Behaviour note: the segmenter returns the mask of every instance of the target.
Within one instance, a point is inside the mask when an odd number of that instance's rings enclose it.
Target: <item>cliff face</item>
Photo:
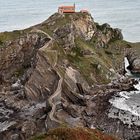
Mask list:
[[[140,73],[140,60],[139,49],[139,45],[135,45],[135,48],[137,49],[129,49],[126,54],[126,55],[128,59],[130,64],[129,69],[133,72],[131,73],[138,74]]]
[[[35,62],[37,50],[43,46],[48,40],[49,42],[49,38],[45,37],[42,37],[36,34],[30,33],[29,34],[20,36],[17,39],[13,40],[9,40],[3,43],[3,47],[0,48],[1,49],[0,54],[0,62],[1,60],[0,66],[1,80],[3,80],[3,82],[11,83],[15,81],[14,80],[17,80],[18,75],[20,78],[24,73],[27,70],[32,67],[34,67],[36,62]],[[12,78],[13,76],[13,81],[12,82]]]
[[[96,118],[101,117],[99,114],[104,104],[106,105],[106,99],[102,106],[99,102],[103,99],[98,98],[94,102],[94,97],[102,96],[103,98],[108,93],[112,94],[114,92],[124,89],[128,90],[132,86],[128,83],[122,82],[121,86],[117,83],[108,87],[100,86],[103,84],[108,84],[112,79],[115,76],[122,72],[123,59],[125,54],[124,51],[130,47],[127,42],[123,41],[122,35],[119,29],[113,29],[107,24],[100,25],[94,21],[90,14],[82,13],[78,13],[62,15],[56,13],[47,20],[42,23],[24,30],[11,32],[0,33],[0,102],[2,110],[0,117],[0,136],[2,140],[25,140],[36,134],[46,132],[46,130],[50,129],[65,123],[69,126],[83,126],[91,127],[93,121],[95,126],[103,128],[107,132],[106,128],[102,127],[102,122],[99,124],[95,122]],[[122,137],[123,137],[123,132],[119,131],[115,133],[115,128],[116,124],[114,123],[109,133]],[[133,49],[133,44],[130,45]]]

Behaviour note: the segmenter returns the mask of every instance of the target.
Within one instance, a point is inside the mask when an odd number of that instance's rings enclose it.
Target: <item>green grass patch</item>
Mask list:
[[[15,30],[17,31],[9,32],[4,32],[0,33],[0,44],[6,41],[13,40],[17,38],[19,38],[22,33],[22,31],[21,31]]]

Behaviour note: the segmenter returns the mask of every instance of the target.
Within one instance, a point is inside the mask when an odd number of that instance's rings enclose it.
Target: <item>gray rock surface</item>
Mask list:
[[[135,73],[139,74],[140,72],[140,54],[137,52],[131,49],[127,52],[127,55],[126,55],[130,64],[129,69],[134,73]]]

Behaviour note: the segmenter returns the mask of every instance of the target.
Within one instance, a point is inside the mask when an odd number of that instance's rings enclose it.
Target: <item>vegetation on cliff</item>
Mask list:
[[[41,135],[37,137],[30,139],[33,140],[117,140],[117,139],[111,136],[104,134],[101,132],[97,130],[90,129],[84,128],[70,128],[63,127],[59,128],[51,130],[48,131],[47,134]]]

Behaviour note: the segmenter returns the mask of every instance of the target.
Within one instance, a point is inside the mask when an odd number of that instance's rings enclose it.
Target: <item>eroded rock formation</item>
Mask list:
[[[1,44],[0,53],[0,107],[1,111],[0,118],[0,138],[3,140],[25,140],[37,134],[43,133],[47,131],[51,128],[57,127],[63,124],[66,124],[70,127],[74,126],[91,127],[93,126],[121,138],[130,138],[131,133],[140,136],[137,133],[140,129],[135,126],[136,128],[132,133],[132,129],[121,123],[121,121],[108,119],[106,115],[107,114],[109,105],[108,100],[117,92],[123,90],[129,90],[133,89],[134,80],[121,79],[120,70],[123,66],[124,51],[129,45],[124,41],[120,30],[111,28],[108,24],[100,25],[94,22],[94,21],[90,14],[86,13],[63,14],[63,15],[56,13],[44,22],[33,27],[21,31],[0,33],[0,40]],[[138,60],[132,63],[135,70],[139,70],[139,65],[136,66]],[[129,133],[123,136],[124,131],[121,130],[125,128]],[[116,122],[120,123],[118,130],[116,130]],[[118,77],[114,80],[112,79]]]

